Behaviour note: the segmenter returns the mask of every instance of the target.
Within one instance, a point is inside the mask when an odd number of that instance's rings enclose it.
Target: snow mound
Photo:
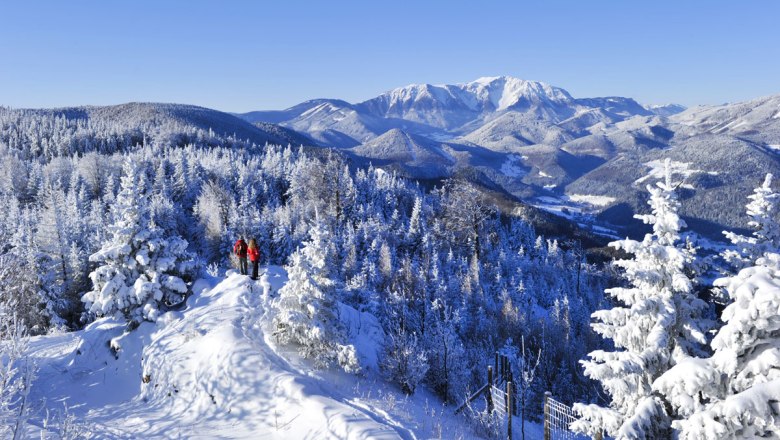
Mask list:
[[[132,332],[125,333],[125,323],[112,319],[101,319],[82,331],[64,335],[40,337],[33,340],[32,351],[41,368],[33,388],[34,397],[52,407],[61,409],[63,401],[77,417],[92,426],[94,431],[113,438],[185,438],[194,436],[212,438],[368,438],[385,439],[414,437],[382,411],[374,411],[345,397],[341,388],[346,381],[358,379],[344,374],[340,380],[324,380],[293,355],[280,356],[263,318],[270,300],[287,280],[283,268],[270,266],[258,282],[232,272],[223,280],[198,281],[184,311],[166,313],[155,323],[144,322]],[[364,362],[369,369],[376,368],[375,333],[380,326],[372,316],[344,306],[341,310],[355,344],[362,350]]]

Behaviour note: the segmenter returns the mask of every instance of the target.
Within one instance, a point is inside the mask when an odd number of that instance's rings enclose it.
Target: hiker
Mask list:
[[[247,275],[247,244],[242,236],[234,245],[233,252],[238,257],[240,273],[243,275]]]
[[[252,273],[251,280],[257,280],[258,276],[258,269],[260,257],[260,253],[255,239],[253,238],[249,240],[248,251],[248,255],[249,259],[252,263]]]

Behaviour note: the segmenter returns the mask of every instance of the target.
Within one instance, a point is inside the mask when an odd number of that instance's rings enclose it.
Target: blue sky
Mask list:
[[[543,81],[565,88],[576,97],[617,95],[633,97],[644,103],[714,104],[780,93],[780,34],[777,30],[780,1],[600,1],[596,0],[510,1],[288,1],[21,1],[0,3],[0,106],[43,107],[147,101],[190,103],[227,111],[282,109],[310,98],[333,97],[358,102],[392,88],[412,83],[463,83],[481,76],[507,75]]]

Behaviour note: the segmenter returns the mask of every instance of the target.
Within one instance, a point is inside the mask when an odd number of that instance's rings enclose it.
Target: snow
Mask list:
[[[594,206],[602,207],[607,206],[613,203],[616,199],[608,196],[588,195],[572,194],[567,197],[572,201],[580,203],[585,203]]]
[[[500,170],[503,174],[510,177],[519,178],[525,175],[526,173],[522,166],[522,162],[520,157],[516,155],[509,155],[504,163],[502,163]]]
[[[673,173],[678,176],[682,177],[683,182],[680,187],[688,189],[693,189],[692,185],[684,183],[687,178],[693,175],[704,172],[704,171],[689,168],[690,163],[679,162],[670,160],[669,162]],[[650,168],[650,171],[644,176],[636,180],[635,184],[639,185],[650,179],[659,179],[663,177],[664,173],[665,160],[659,160],[661,159],[648,162],[644,164]]]
[[[130,334],[124,333],[124,323],[110,318],[100,319],[81,331],[33,338],[30,353],[40,369],[32,388],[33,400],[55,413],[65,404],[85,428],[104,436],[124,438],[160,437],[280,438],[409,439],[421,437],[446,437],[471,436],[461,417],[453,417],[451,409],[439,406],[438,400],[424,390],[408,398],[371,372],[376,366],[376,334],[382,329],[372,316],[342,305],[341,315],[369,373],[359,376],[328,370],[313,371],[309,362],[299,358],[293,348],[277,346],[265,315],[272,298],[286,282],[286,272],[278,266],[263,267],[261,279],[255,282],[230,270],[225,279],[198,280],[184,311],[163,313],[156,323],[144,322]],[[109,350],[109,340],[116,353]]]

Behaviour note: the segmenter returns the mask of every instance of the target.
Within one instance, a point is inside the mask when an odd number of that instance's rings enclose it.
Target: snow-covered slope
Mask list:
[[[506,113],[522,114],[526,120],[540,122],[550,126],[580,115],[588,115],[578,120],[577,130],[600,122],[613,123],[635,115],[650,115],[654,113],[629,98],[613,97],[604,98],[574,99],[566,90],[545,83],[504,76],[480,78],[467,83],[434,85],[428,84],[414,84],[394,89],[357,104],[350,104],[340,100],[322,99],[308,101],[282,111],[251,112],[239,115],[249,121],[261,121],[278,123],[305,133],[318,140],[325,140],[318,134],[328,129],[334,142],[339,142],[335,132],[363,143],[393,128],[399,128],[413,134],[432,136],[443,139],[466,135]],[[352,146],[333,143],[336,147]]]
[[[369,315],[357,317],[354,310],[343,310],[341,315],[362,324],[350,328],[351,342],[356,345],[365,369],[364,375],[356,376],[329,371],[314,371],[289,348],[276,346],[272,332],[266,326],[269,300],[287,279],[283,268],[270,266],[258,282],[234,273],[223,280],[199,281],[184,311],[164,314],[157,324],[145,323],[128,334],[124,334],[124,323],[111,319],[101,319],[79,332],[34,338],[30,352],[40,369],[32,388],[33,401],[54,414],[66,405],[82,426],[101,438],[276,438],[410,439],[429,436],[442,429],[445,437],[463,435],[465,429],[460,420],[439,409],[434,398],[423,391],[409,399],[379,379],[376,373],[376,342],[373,335],[379,325]]]
[[[415,84],[397,88],[358,104],[321,100],[288,120],[279,120],[280,124],[308,133],[324,145],[351,147],[350,153],[379,165],[394,166],[402,164],[408,177],[427,178],[459,174],[522,198],[550,197],[570,201],[572,196],[607,197],[614,202],[600,207],[608,219],[631,218],[631,211],[646,208],[641,198],[642,189],[630,184],[646,171],[646,163],[666,157],[691,164],[692,168],[724,176],[697,177],[683,205],[683,213],[710,237],[719,238],[722,228],[738,228],[745,223],[738,203],[721,206],[723,200],[742,200],[768,171],[780,175],[780,94],[739,103],[688,108],[673,104],[646,106],[626,97],[576,98],[561,88],[540,82],[508,77],[485,77],[467,83],[450,85]],[[441,149],[455,158],[455,166],[442,166]],[[491,163],[484,160],[486,150],[495,153]],[[457,154],[447,149],[447,145],[458,146]],[[411,135],[415,142],[406,142]]]
[[[743,102],[713,106],[700,106],[689,109],[670,118],[671,122],[681,125],[680,129],[694,133],[706,133],[730,135],[743,137],[755,141],[769,144],[777,141],[780,136],[780,95],[773,95]]]
[[[360,158],[367,159],[377,165],[394,164],[402,166],[416,176],[430,178],[448,176],[448,170],[455,165],[456,159],[450,154],[448,146],[419,136],[411,135],[399,129],[392,129],[378,137],[349,151]]]
[[[135,102],[118,105],[108,106],[90,106],[50,109],[32,109],[18,110],[25,112],[46,115],[64,116],[70,119],[82,119],[92,124],[120,127],[127,132],[127,136],[138,135],[155,131],[187,132],[196,129],[210,131],[219,136],[232,136],[261,145],[268,143],[285,145],[289,143],[295,145],[313,145],[312,141],[305,136],[288,129],[271,124],[255,125],[233,115],[215,110],[191,105],[160,103],[140,103]]]
[[[415,84],[395,89],[357,105],[366,112],[379,117],[403,119],[422,123],[446,130],[454,130],[476,119],[484,119],[488,114],[512,109],[519,110],[528,110],[535,107],[544,107],[554,112],[568,113],[568,104],[573,103],[573,98],[564,90],[545,83],[509,77],[484,77],[468,83],[452,85]]]

